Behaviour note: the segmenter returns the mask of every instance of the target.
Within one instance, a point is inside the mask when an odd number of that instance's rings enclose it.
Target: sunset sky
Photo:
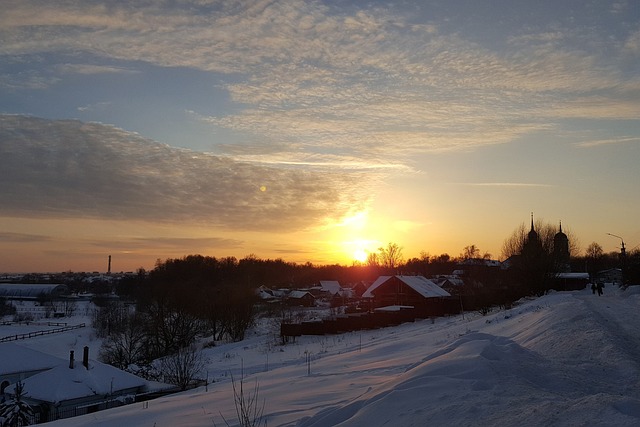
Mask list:
[[[106,271],[108,254],[112,256],[114,272],[153,268],[156,260],[198,253],[217,257],[250,255],[296,262],[347,264],[392,241],[402,247],[405,258],[446,252],[455,257],[471,243],[499,260],[503,241],[534,212],[537,219],[556,224],[577,237],[582,250],[595,240],[607,251],[619,250],[620,240],[606,233],[622,236],[629,250],[640,244],[640,10],[638,1],[439,0],[435,1],[174,1],[3,0],[0,10],[0,272],[51,271]]]

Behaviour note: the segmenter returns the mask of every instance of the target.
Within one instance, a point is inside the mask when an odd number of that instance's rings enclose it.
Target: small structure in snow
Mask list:
[[[287,298],[287,302],[289,305],[311,307],[315,305],[315,297],[308,291],[293,291],[288,294]]]

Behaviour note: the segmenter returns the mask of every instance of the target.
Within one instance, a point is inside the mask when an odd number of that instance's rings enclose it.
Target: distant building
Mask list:
[[[449,293],[432,281],[422,276],[411,276],[398,275],[394,276],[380,276],[367,290],[362,297],[366,299],[371,299],[375,308],[387,306],[411,306],[418,309],[427,308],[442,299],[447,299],[451,297]]]
[[[69,290],[67,286],[62,284],[22,284],[0,283],[0,297],[3,297],[9,300],[35,300],[42,296],[54,298],[64,296],[69,294]]]
[[[287,304],[294,306],[298,306],[311,307],[315,305],[315,297],[308,291],[291,291],[288,295],[286,300]]]

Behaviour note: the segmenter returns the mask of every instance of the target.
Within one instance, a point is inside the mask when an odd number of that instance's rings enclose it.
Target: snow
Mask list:
[[[0,353],[2,362],[0,364],[0,379],[11,374],[28,371],[37,371],[49,369],[61,363],[65,363],[63,359],[18,345],[13,342],[9,342],[0,344]]]
[[[640,426],[640,288],[623,291],[607,287],[603,296],[592,295],[591,290],[553,293],[537,299],[527,300],[507,311],[496,311],[484,317],[477,313],[419,321],[381,329],[326,336],[302,336],[294,343],[280,346],[275,325],[262,324],[242,342],[222,345],[204,350],[208,361],[208,377],[216,382],[204,387],[162,398],[50,423],[62,426],[200,426],[223,425],[237,425],[231,379],[232,373],[237,383],[243,377],[244,393],[252,393],[257,384],[259,401],[264,403],[264,416],[269,426],[413,426],[436,425],[477,426],[526,426],[537,425],[572,426]]]

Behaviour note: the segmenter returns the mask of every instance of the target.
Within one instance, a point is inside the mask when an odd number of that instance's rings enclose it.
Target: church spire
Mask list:
[[[534,228],[534,221],[533,212],[531,212],[531,231],[535,231]]]

